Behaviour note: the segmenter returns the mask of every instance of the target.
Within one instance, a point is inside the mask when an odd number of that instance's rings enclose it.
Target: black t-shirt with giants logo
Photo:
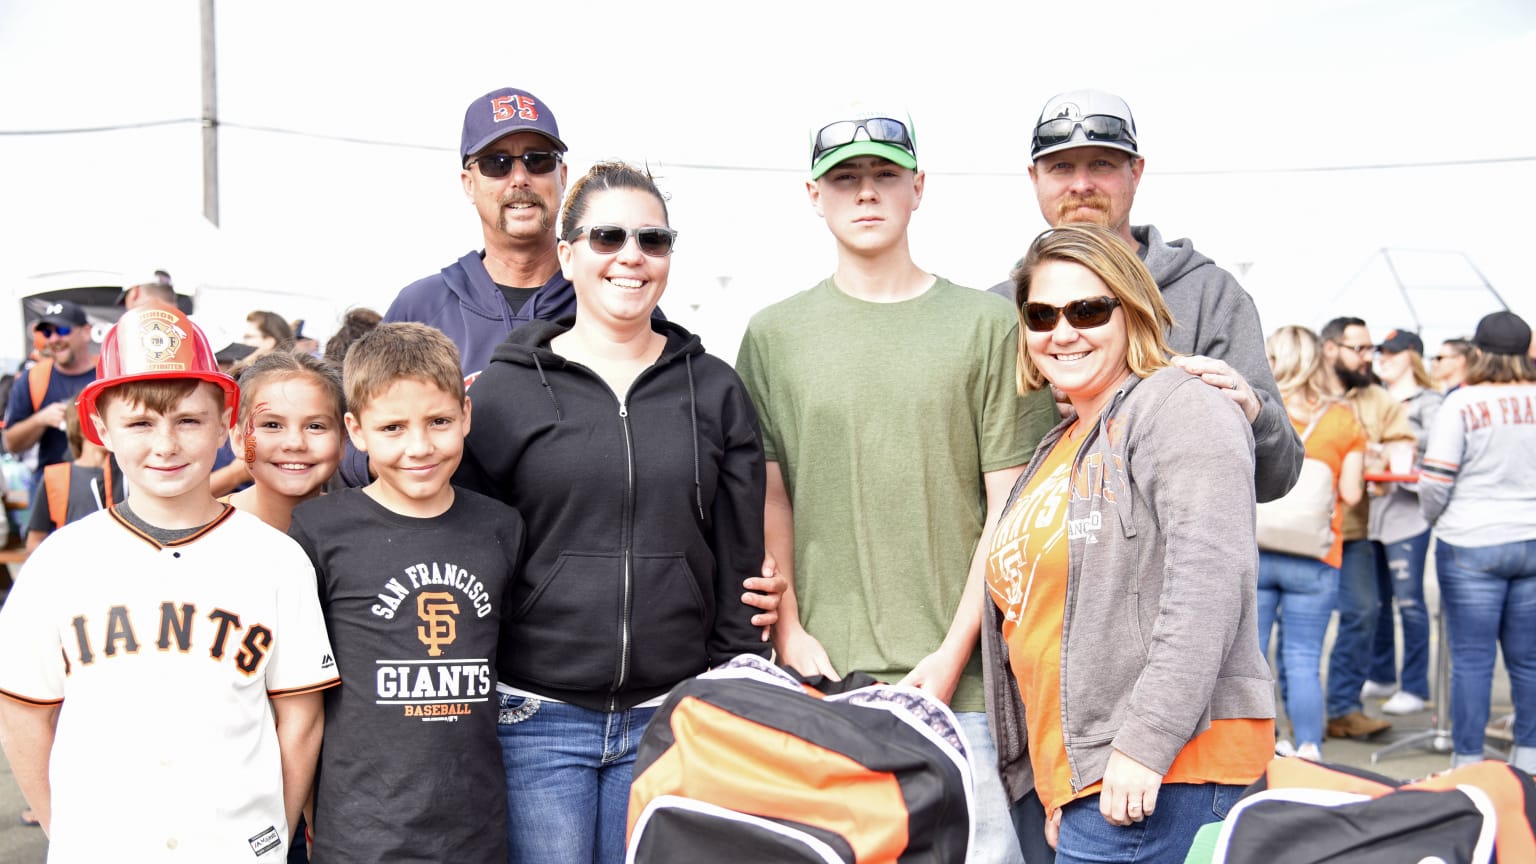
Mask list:
[[[389,512],[360,489],[345,489],[297,507],[289,533],[307,552],[316,568],[322,606],[342,684],[326,692],[324,737],[316,786],[314,858],[329,862],[430,861],[505,862],[506,786],[497,734],[496,647],[506,588],[516,574],[524,541],[524,523],[514,508],[460,488],[448,512],[427,520]]]

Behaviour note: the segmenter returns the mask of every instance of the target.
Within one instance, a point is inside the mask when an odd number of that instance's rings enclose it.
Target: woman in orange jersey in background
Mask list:
[[[1057,843],[1057,861],[1182,861],[1199,826],[1219,819],[1269,761],[1274,741],[1272,682],[1257,640],[1252,431],[1228,395],[1169,364],[1164,332],[1172,323],[1158,288],[1135,254],[1111,230],[1084,224],[1053,229],[1038,237],[1014,274],[1022,328],[1019,365],[1020,389],[1053,385],[1065,393],[1074,411],[1043,440],[998,526],[989,555],[984,648],[989,684],[988,701],[1006,782],[1015,799],[1028,790],[1030,773]]]
[[[1303,439],[1306,458],[1326,465],[1332,479],[1334,507],[1331,522],[1332,541],[1323,555],[1307,556],[1263,549],[1259,554],[1259,630],[1261,651],[1267,656],[1270,637],[1278,620],[1282,637],[1277,660],[1283,675],[1287,714],[1293,729],[1295,745],[1287,738],[1276,743],[1276,753],[1320,760],[1324,731],[1325,709],[1320,669],[1326,632],[1336,606],[1343,551],[1342,527],[1345,511],[1362,498],[1366,435],[1350,405],[1329,393],[1319,336],[1307,328],[1291,325],[1278,328],[1266,341],[1267,354],[1291,422]]]

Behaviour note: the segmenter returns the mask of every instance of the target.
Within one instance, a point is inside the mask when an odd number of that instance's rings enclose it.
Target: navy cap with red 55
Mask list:
[[[569,150],[559,136],[558,126],[554,115],[547,105],[532,94],[516,88],[501,88],[479,97],[470,104],[465,114],[460,146],[461,166],[466,167],[468,159],[502,137],[521,131],[535,132],[550,140],[558,151],[563,152]]]

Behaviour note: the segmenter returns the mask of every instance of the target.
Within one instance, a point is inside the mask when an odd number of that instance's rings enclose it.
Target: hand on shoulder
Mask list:
[[[1208,385],[1222,391],[1224,395],[1239,407],[1248,423],[1252,424],[1261,412],[1262,405],[1257,394],[1242,375],[1224,361],[1200,355],[1176,355],[1170,358],[1172,364],[1199,378]]]

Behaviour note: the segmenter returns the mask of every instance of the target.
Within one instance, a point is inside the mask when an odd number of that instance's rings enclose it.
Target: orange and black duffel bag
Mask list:
[[[1536,782],[1506,763],[1486,761],[1407,783],[1359,769],[1292,758],[1276,758],[1218,826],[1205,826],[1217,834],[1207,856],[1192,850],[1187,862],[1266,862],[1270,864],[1388,864],[1430,861],[1455,864],[1536,862]]]
[[[968,745],[948,707],[918,690],[877,684],[867,675],[855,673],[843,682],[813,682],[841,692],[825,692],[758,657],[746,655],[676,687],[646,729],[639,745],[630,796],[628,862],[716,861],[958,864],[964,860],[973,830]]]

